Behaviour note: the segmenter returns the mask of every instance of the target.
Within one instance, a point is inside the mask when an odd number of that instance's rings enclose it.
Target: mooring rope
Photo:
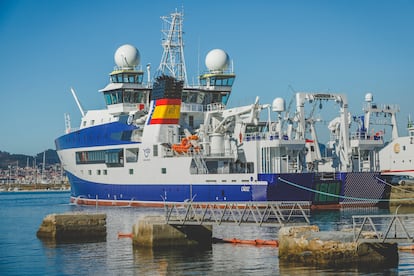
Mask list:
[[[398,186],[393,185],[381,179],[382,178],[374,177],[378,180],[376,181],[379,181],[383,183],[388,186],[390,186],[395,189],[399,190],[406,193],[413,194],[414,194],[414,191],[412,191],[405,189],[401,188]]]
[[[301,189],[320,194],[339,198],[344,199],[348,199],[360,201],[379,202],[404,201],[413,200],[414,200],[414,198],[410,198],[396,199],[393,200],[389,199],[381,199],[363,198],[353,197],[338,195],[321,191],[316,190],[311,188],[305,187],[301,185],[291,182],[280,177],[278,177],[279,180],[285,183],[298,188]]]

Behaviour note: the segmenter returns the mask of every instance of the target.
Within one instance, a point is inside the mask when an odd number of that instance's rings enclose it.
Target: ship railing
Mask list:
[[[395,104],[379,104],[368,102],[370,103],[365,103],[364,108],[363,106],[363,111],[378,112],[392,113],[399,112],[400,108],[399,105]]]
[[[250,133],[246,133],[244,138],[242,139],[246,141],[263,140],[281,140],[288,141],[289,139],[288,135],[284,135],[280,136],[278,133],[274,132],[254,132]]]
[[[225,105],[221,103],[211,103],[213,104],[208,104],[206,107],[206,111],[212,111],[223,110],[225,109]]]
[[[183,103],[182,101],[180,111],[183,112],[201,112],[210,111],[225,110],[225,105],[221,103],[213,103],[205,105],[196,103]]]
[[[281,227],[290,224],[309,224],[310,210],[310,204],[306,201],[300,201],[294,202],[288,201],[284,202],[276,201],[269,201],[229,202],[194,202],[190,201],[181,203],[164,203],[166,224],[177,225],[218,225],[231,223],[239,225],[244,224],[254,224],[258,226],[264,226]]]
[[[205,107],[204,109],[203,105],[199,104],[191,103],[181,103],[181,112],[204,112]]]
[[[383,132],[379,131],[380,132],[375,132],[377,133],[370,134],[366,132],[365,133],[359,132],[355,132],[351,133],[351,139],[354,140],[383,140],[384,137]]]

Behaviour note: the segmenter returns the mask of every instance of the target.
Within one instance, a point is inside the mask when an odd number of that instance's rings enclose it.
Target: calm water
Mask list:
[[[97,208],[68,205],[69,192],[42,192],[28,193],[0,193],[0,275],[226,275],[230,273],[237,275],[399,275],[414,275],[414,253],[401,251],[399,266],[385,271],[370,267],[360,270],[353,268],[333,270],[298,267],[280,267],[278,260],[278,249],[273,247],[258,247],[246,245],[214,244],[210,249],[196,250],[175,249],[165,250],[152,250],[134,249],[130,239],[117,239],[117,232],[131,232],[132,226],[140,216],[151,214],[162,214],[161,210],[155,209],[121,208],[122,207],[109,208],[99,207],[98,211],[107,213],[107,241],[98,243],[68,244],[47,244],[37,239],[36,233],[44,217],[48,214],[72,211],[95,212]],[[366,214],[389,213],[373,209],[326,212],[312,214],[312,224],[318,224],[322,230],[340,229],[350,223],[352,214]],[[218,238],[275,239],[278,231],[272,228],[240,227],[221,226],[214,229],[213,235]]]

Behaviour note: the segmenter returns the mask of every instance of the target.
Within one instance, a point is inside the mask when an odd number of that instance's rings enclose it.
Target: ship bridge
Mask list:
[[[105,102],[108,108],[109,113],[116,116],[133,112],[147,110],[150,92],[151,90],[149,85],[143,85],[143,77],[144,73],[139,65],[139,58],[140,58],[138,50],[132,46],[127,44],[119,47],[115,54],[115,61],[117,65],[114,70],[110,74],[110,82],[104,89],[98,90],[104,94]]]

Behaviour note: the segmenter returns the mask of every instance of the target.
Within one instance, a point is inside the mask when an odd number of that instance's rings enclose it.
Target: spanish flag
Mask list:
[[[181,99],[168,99],[164,98],[164,99],[153,100],[150,110],[150,118],[149,123],[150,125],[161,124],[179,124],[180,113]]]

